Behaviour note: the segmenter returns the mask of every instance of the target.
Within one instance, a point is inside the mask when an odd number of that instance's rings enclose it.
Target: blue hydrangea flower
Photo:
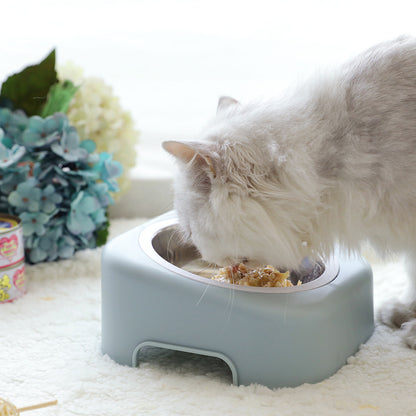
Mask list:
[[[91,184],[88,188],[88,192],[96,197],[100,202],[101,206],[105,207],[114,203],[114,201],[110,193],[109,194],[109,189],[107,184],[103,182],[99,182],[101,183],[95,183]]]
[[[77,240],[77,248],[80,249],[95,248],[96,246],[96,240],[93,232],[91,232],[84,234],[80,234],[76,236]]]
[[[26,152],[25,148],[16,144],[9,148],[7,147],[0,141],[0,164],[0,168],[6,168],[18,162],[23,156]],[[1,140],[4,136],[4,132],[0,128],[0,140]]]
[[[34,169],[34,173],[35,177],[37,177],[39,181],[53,184],[56,186],[68,187],[69,183],[65,178],[65,175],[62,168],[56,165],[52,165],[45,167],[40,166],[40,164],[36,164]]]
[[[45,224],[49,221],[49,216],[41,212],[34,213],[28,212],[24,212],[19,215],[22,221],[23,235],[26,237],[35,234],[40,236],[46,233],[46,229]]]
[[[34,234],[27,238],[26,241],[27,252],[29,253],[29,260],[33,263],[38,263],[44,261],[54,261],[58,259],[64,259],[72,257],[74,255],[76,248],[76,240],[68,235],[63,235],[63,226],[58,224],[47,228],[45,234],[38,236]]]
[[[121,174],[122,168],[118,162],[114,162],[109,153],[95,154],[96,146],[92,140],[80,141],[77,131],[69,125],[66,115],[57,113],[47,118],[35,116],[28,118],[23,112],[0,108],[0,211],[20,216],[22,220],[27,262],[35,263],[71,257],[78,250],[94,247],[105,242],[105,233],[99,233],[108,226],[106,210],[113,201],[110,192],[119,190],[115,178]]]
[[[81,147],[86,150],[89,154],[92,154],[96,149],[96,145],[94,141],[90,139],[86,139],[81,142],[80,147]]]
[[[94,182],[100,178],[97,172],[93,170],[88,166],[81,167],[76,169],[71,168],[71,166],[63,166],[61,170],[64,177],[71,181],[85,185],[86,185],[90,182]]]
[[[56,209],[57,205],[61,203],[63,199],[61,195],[57,193],[53,185],[48,185],[47,187],[42,190],[41,189],[40,208],[43,212],[49,214],[51,213]]]
[[[88,233],[93,231],[96,229],[96,225],[93,219],[93,214],[101,208],[99,201],[94,197],[88,194],[83,191],[82,190],[72,202],[70,210],[68,217],[67,224],[68,229],[75,235]]]
[[[39,211],[42,192],[37,186],[37,181],[33,178],[29,178],[28,180],[18,185],[16,190],[10,193],[8,200],[11,205],[16,207],[22,212],[24,211],[35,212]]]
[[[106,152],[102,152],[99,156],[100,158],[99,162],[94,166],[94,170],[99,172],[100,177],[104,182],[108,184],[110,191],[118,191],[119,189],[117,182],[114,178],[115,178],[121,175],[123,171],[122,165],[118,162],[112,160],[112,155]]]
[[[102,224],[107,221],[107,219],[105,209],[101,208],[100,208],[91,214],[91,218],[92,218],[96,227],[96,229],[98,225]]]
[[[28,118],[23,111],[18,110],[16,111],[12,111],[7,108],[0,108],[0,127],[5,131],[5,136],[2,140],[4,144],[12,144],[16,142],[20,142],[20,139],[24,130],[25,130],[28,123]]]
[[[10,118],[12,114],[11,110],[8,108],[0,108],[0,126],[3,128],[7,126],[9,122]]]
[[[33,249],[27,248],[28,244],[26,241],[26,255],[31,263],[38,263],[43,262],[47,260],[48,255],[47,251],[40,247],[41,242],[40,241],[41,236],[40,238],[35,239],[33,245]]]
[[[25,180],[27,176],[27,173],[31,167],[27,166],[23,166],[18,169],[10,168],[6,170],[0,169],[0,191],[3,195],[8,196],[12,191],[16,189],[17,185]]]
[[[76,243],[75,239],[68,235],[64,235],[59,238],[58,243],[58,254],[59,258],[63,259],[67,259],[72,257],[74,255],[76,248]]]
[[[86,148],[80,146],[80,139],[78,134],[75,128],[70,127],[64,131],[62,137],[56,142],[52,143],[51,148],[53,152],[60,156],[67,161],[74,162],[79,160],[83,160],[87,158],[89,153]]]
[[[57,241],[62,232],[60,227],[49,227],[45,233],[45,234],[39,236],[33,235],[31,236],[31,240],[27,242],[26,247],[27,245],[29,255],[29,259],[32,263],[36,263],[44,261],[47,259],[51,262],[57,258]]]
[[[38,116],[34,116],[30,117],[26,130],[23,132],[22,139],[23,143],[30,146],[39,147],[53,142],[59,139],[65,126],[66,126],[68,122],[66,116],[60,113],[57,113],[46,118],[42,118]]]

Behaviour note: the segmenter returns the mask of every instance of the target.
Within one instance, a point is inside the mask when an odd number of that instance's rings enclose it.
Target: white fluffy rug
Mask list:
[[[273,390],[257,385],[235,387],[231,385],[230,371],[219,360],[174,352],[153,353],[138,369],[118,365],[100,352],[100,250],[79,252],[73,260],[27,267],[28,294],[14,303],[0,305],[0,396],[20,406],[58,398],[58,406],[26,413],[40,416],[47,415],[127,416],[132,415],[259,415],[416,415],[416,352],[407,348],[401,341],[400,332],[378,325],[373,336],[345,366],[330,378],[318,384]],[[373,267],[375,278],[375,309],[383,302],[401,294],[405,288],[403,265],[400,260],[382,265],[373,258]],[[138,220],[113,220],[112,229],[113,236],[140,223]]]

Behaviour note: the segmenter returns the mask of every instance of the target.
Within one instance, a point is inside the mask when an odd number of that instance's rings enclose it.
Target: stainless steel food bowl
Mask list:
[[[196,248],[182,241],[177,230],[177,217],[172,211],[118,237],[107,244],[102,254],[102,351],[121,364],[137,366],[141,348],[152,346],[195,353],[221,358],[231,369],[234,384],[260,383],[272,387],[295,386],[306,382],[311,383],[320,381],[336,372],[371,334],[373,330],[372,274],[369,265],[360,258],[351,258],[341,253],[331,260],[314,263],[305,261],[299,273],[291,272],[294,285],[300,279],[303,285],[284,288],[271,288],[240,286],[209,279],[185,269],[189,263],[200,257]]]
[[[142,249],[154,262],[171,271],[190,279],[198,281],[202,283],[222,287],[230,287],[229,283],[216,280],[206,280],[211,276],[220,268],[200,261],[201,266],[192,268],[191,264],[200,259],[200,255],[196,247],[183,241],[180,234],[176,218],[171,218],[163,221],[160,221],[146,227],[140,235],[139,244]],[[315,263],[310,262],[308,259],[304,259],[300,270],[290,272],[290,280],[294,286],[282,288],[276,287],[271,288],[267,287],[255,287],[236,285],[232,285],[232,290],[240,290],[252,292],[267,293],[286,293],[310,290],[327,284],[336,278],[339,271],[339,265],[336,259],[332,258],[324,262],[320,261]],[[302,285],[297,285],[298,281],[302,281]],[[284,272],[287,270],[280,270]]]

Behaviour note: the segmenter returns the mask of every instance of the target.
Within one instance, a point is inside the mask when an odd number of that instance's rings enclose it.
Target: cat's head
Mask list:
[[[243,132],[225,122],[223,114],[213,128],[208,129],[202,141],[188,142],[169,141],[163,143],[163,148],[177,159],[179,167],[175,182],[175,206],[183,236],[196,246],[205,260],[220,265],[227,265],[246,260],[261,264],[270,264],[282,267],[296,268],[305,255],[308,225],[305,218],[297,218],[302,190],[292,190],[291,176],[287,172],[286,155],[281,154],[278,144],[261,139],[257,132],[251,133],[248,126],[243,127],[245,137],[236,137]],[[236,105],[236,102],[228,101],[228,105]],[[253,133],[258,137],[248,137]]]

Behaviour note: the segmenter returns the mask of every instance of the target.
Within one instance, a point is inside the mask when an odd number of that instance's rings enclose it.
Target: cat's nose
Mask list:
[[[222,259],[220,263],[219,264],[223,267],[229,266],[231,265],[243,263],[244,264],[251,264],[251,262],[248,257],[244,256],[240,256],[242,257],[229,257]]]
[[[246,263],[247,259],[246,257],[234,257],[228,256],[230,257],[225,257],[220,260],[222,261],[217,262],[217,266],[218,265],[221,267],[226,267],[232,265],[243,263]]]
[[[237,264],[242,263],[250,267],[257,268],[255,267],[259,267],[263,264],[262,263],[254,259],[253,259],[246,257],[240,257],[236,259],[235,260],[232,264]]]
[[[255,268],[259,267],[264,266],[264,262],[262,262],[258,260],[245,257],[244,259],[241,259],[240,263],[242,263],[249,267],[254,268]]]
[[[235,264],[239,264],[241,263],[245,264],[248,262],[248,258],[246,257],[229,257],[225,259],[225,262],[229,265]]]

